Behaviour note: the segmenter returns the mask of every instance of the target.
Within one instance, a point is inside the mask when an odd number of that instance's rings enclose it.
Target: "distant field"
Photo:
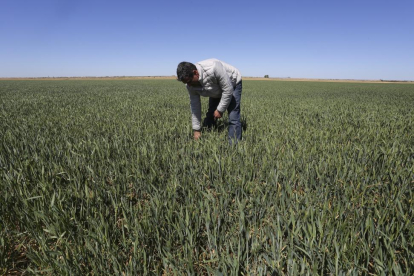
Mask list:
[[[117,76],[111,77],[55,77],[33,78],[0,78],[0,81],[5,80],[141,80],[145,79],[158,80],[176,79],[176,76]],[[243,77],[244,80],[248,80],[285,81],[291,81],[296,82],[300,81],[311,82],[335,82],[368,83],[397,83],[414,84],[414,81],[388,80],[368,80],[346,79],[317,79],[295,78],[273,78],[251,77]]]
[[[361,83],[245,80],[242,98],[243,141],[235,148],[227,144],[227,114],[216,130],[204,133],[200,141],[192,141],[189,100],[184,85],[172,79],[143,79],[71,80],[0,80],[0,274],[95,275],[195,274],[252,275],[306,274],[333,275],[414,275],[414,84]],[[203,99],[203,108],[207,109],[207,99]]]

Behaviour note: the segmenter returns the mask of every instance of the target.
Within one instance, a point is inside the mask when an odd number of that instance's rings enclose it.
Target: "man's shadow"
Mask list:
[[[223,119],[216,121],[216,124],[209,127],[204,126],[204,130],[209,131],[213,131],[222,132],[227,130],[229,125],[228,118]],[[241,119],[240,119],[243,132],[247,130],[248,125],[248,121],[246,117],[242,115]]]

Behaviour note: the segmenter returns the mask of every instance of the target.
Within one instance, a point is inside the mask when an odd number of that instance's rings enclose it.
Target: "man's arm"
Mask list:
[[[220,113],[220,117],[216,117],[217,113],[215,111],[215,116],[216,118],[220,118],[221,116],[225,111],[229,105],[231,101],[233,93],[234,90],[230,79],[224,67],[221,62],[217,61],[215,64],[215,68],[214,72],[216,79],[217,79],[221,89],[222,89],[222,95],[221,100],[217,108],[218,113]]]
[[[194,92],[190,91],[190,89],[188,89],[188,90],[190,97],[190,102],[192,117],[192,126],[194,133],[194,139],[199,139],[201,135],[201,104],[200,95]]]

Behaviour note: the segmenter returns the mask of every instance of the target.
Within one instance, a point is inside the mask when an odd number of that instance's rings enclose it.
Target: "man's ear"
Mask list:
[[[199,75],[198,70],[193,70],[193,74],[198,76]]]

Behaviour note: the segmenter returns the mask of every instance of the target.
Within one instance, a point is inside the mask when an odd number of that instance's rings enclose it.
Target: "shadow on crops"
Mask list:
[[[228,118],[220,120],[217,123],[209,128],[210,127],[204,127],[204,130],[207,131],[215,131],[220,132],[227,131],[229,125]],[[247,130],[248,125],[247,118],[243,116],[241,118],[241,123],[243,132]]]
[[[0,232],[0,236],[3,240],[3,252],[0,253],[3,253],[3,257],[0,261],[0,275],[21,275],[23,270],[24,272],[30,264],[30,260],[26,254],[27,252],[26,247],[22,246],[23,242],[23,238],[16,238],[8,232],[4,231],[5,232]],[[36,244],[33,240],[29,240],[29,244],[32,246]]]

